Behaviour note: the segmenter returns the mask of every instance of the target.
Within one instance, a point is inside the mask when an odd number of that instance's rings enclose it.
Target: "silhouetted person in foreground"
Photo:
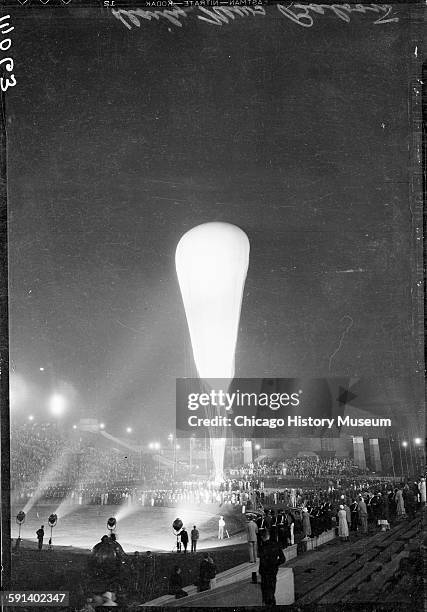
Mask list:
[[[262,546],[259,552],[260,559],[259,568],[259,572],[261,576],[261,587],[263,604],[268,605],[276,605],[275,595],[278,567],[286,561],[284,554],[278,543],[271,541],[269,532],[267,530],[262,536]]]
[[[110,545],[112,546],[115,553],[116,557],[120,562],[125,561],[127,556],[122,547],[117,541],[115,533],[111,533],[110,538]]]
[[[213,560],[210,556],[208,552],[204,552],[200,567],[199,574],[199,591],[209,590],[211,586],[211,580],[215,579],[216,573],[216,568],[215,564]]]
[[[89,568],[94,571],[97,576],[112,576],[116,573],[119,561],[115,550],[108,535],[104,535],[99,543],[94,546],[92,553],[89,559]]]
[[[196,552],[197,544],[197,542],[199,538],[199,532],[195,524],[191,532],[191,552]]]
[[[42,550],[44,534],[44,525],[41,525],[41,526],[36,532],[37,537],[38,541],[38,550]]]
[[[169,582],[169,590],[170,594],[175,595],[175,598],[178,599],[189,595],[183,588],[182,572],[180,566],[175,566],[174,570],[170,577]]]
[[[188,533],[185,528],[186,527],[183,527],[181,532],[180,535],[181,542],[183,546],[184,550],[184,553],[188,552],[187,551],[188,542],[189,540]]]

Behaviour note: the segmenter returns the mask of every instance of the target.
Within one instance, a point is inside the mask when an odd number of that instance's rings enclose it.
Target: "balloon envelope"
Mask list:
[[[235,368],[234,362],[243,291],[249,262],[249,240],[245,233],[235,225],[219,222],[212,222],[197,226],[184,234],[178,244],[176,252],[176,268],[190,334],[194,358],[199,376],[205,380],[216,378],[231,380],[234,376]]]

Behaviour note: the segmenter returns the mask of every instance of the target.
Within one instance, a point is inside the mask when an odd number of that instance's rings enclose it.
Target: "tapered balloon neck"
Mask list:
[[[225,393],[227,393],[233,378],[202,378],[202,385],[204,389],[209,394],[212,390],[217,391],[221,390]]]

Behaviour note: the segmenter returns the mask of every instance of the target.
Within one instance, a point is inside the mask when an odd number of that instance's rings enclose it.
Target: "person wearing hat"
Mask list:
[[[343,504],[339,505],[338,518],[338,534],[341,539],[345,541],[349,540],[349,532],[347,518],[347,513],[345,509]]]
[[[182,543],[184,549],[184,553],[187,553],[187,548],[189,539],[187,530],[183,527],[180,534],[181,543]]]
[[[199,532],[195,525],[194,525],[192,530],[191,531],[191,552],[196,552],[197,544],[197,542],[199,538]]]
[[[44,525],[41,525],[41,526],[36,532],[38,543],[38,550],[42,550],[43,544],[43,540],[45,532],[44,531]]]

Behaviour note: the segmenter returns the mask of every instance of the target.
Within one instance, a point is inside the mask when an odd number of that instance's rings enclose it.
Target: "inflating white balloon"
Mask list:
[[[235,354],[243,292],[249,261],[249,240],[245,233],[236,226],[221,222],[212,222],[197,226],[183,235],[176,248],[176,268],[190,334],[194,359],[199,376],[212,388],[218,387],[218,379],[222,379],[219,387],[226,392],[235,372]],[[225,446],[225,438],[219,438],[217,429],[211,439],[211,448],[215,469],[215,481],[220,482],[223,478],[223,466]]]
[[[221,222],[210,222],[195,227],[182,236],[176,250],[176,268],[190,334],[194,358],[199,376],[209,383],[209,379],[218,378],[232,380],[235,372],[235,354],[244,285],[248,268],[250,247],[247,235],[237,226]]]

